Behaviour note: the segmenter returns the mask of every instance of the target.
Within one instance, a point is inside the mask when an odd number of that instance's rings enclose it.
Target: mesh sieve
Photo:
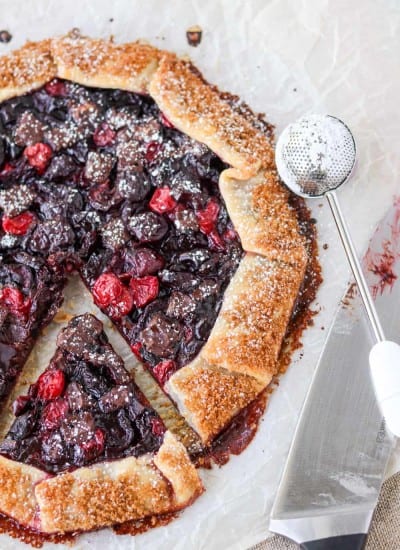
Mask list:
[[[288,187],[297,194],[307,197],[316,197],[337,188],[349,178],[355,162],[356,150],[354,139],[348,127],[339,119],[329,115],[309,115],[302,118],[287,127],[279,137],[276,148],[276,161],[279,174]]]

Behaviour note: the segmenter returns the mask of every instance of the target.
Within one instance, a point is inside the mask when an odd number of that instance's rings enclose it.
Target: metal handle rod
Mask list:
[[[335,191],[330,191],[325,194],[329,204],[342,242],[350,265],[363,301],[364,306],[376,338],[377,342],[385,340],[384,332],[381,324],[370,292],[352,241]]]

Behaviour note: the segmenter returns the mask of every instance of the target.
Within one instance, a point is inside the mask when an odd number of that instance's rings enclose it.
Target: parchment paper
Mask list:
[[[266,113],[279,130],[288,122],[306,112],[328,112],[345,120],[355,134],[359,155],[358,169],[353,180],[339,193],[358,251],[364,249],[375,225],[387,209],[398,186],[400,159],[398,154],[400,119],[398,103],[400,88],[398,61],[400,53],[400,6],[396,0],[307,0],[246,0],[209,1],[201,0],[158,1],[120,0],[108,1],[0,0],[0,26],[13,33],[13,39],[8,45],[0,44],[0,54],[19,46],[27,39],[40,39],[78,27],[85,33],[95,36],[115,35],[117,42],[145,38],[157,46],[189,54],[207,78],[221,88],[238,94],[255,109]],[[325,278],[315,308],[320,310],[314,325],[305,333],[301,360],[298,355],[270,400],[269,407],[254,441],[242,455],[232,458],[226,466],[201,473],[207,492],[173,523],[136,537],[118,536],[107,530],[82,536],[75,545],[78,549],[149,550],[158,548],[180,550],[244,549],[264,539],[268,534],[268,516],[299,412],[330,322],[350,274],[326,205],[317,200],[310,205],[318,222],[321,257]],[[185,31],[193,23],[203,27],[203,40],[198,48],[188,47]],[[0,548],[6,550],[21,548],[23,544],[0,535]],[[392,464],[392,472],[398,466],[397,453]]]

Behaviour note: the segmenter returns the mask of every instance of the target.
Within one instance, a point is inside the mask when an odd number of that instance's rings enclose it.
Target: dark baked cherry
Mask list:
[[[44,463],[48,463],[56,465],[65,462],[67,457],[67,453],[63,439],[59,431],[51,431],[44,436],[42,440],[42,459]]]
[[[31,398],[27,395],[21,395],[14,400],[12,406],[12,411],[15,416],[19,416],[26,411],[27,407],[30,402]]]
[[[94,133],[93,138],[94,143],[99,147],[104,147],[110,145],[114,142],[116,136],[116,132],[110,128],[110,126],[104,121],[96,130]]]
[[[161,214],[170,212],[174,210],[177,204],[174,198],[172,197],[170,189],[167,187],[161,187],[163,188],[156,189],[149,203],[150,209],[157,213]]]
[[[151,188],[150,180],[141,167],[131,167],[129,170],[119,171],[115,179],[115,185],[120,196],[134,202],[140,201],[146,198]]]
[[[59,154],[52,159],[48,168],[46,172],[46,177],[50,179],[66,178],[68,176],[74,173],[77,168],[77,166],[72,157],[66,154]]]
[[[162,313],[160,312],[152,316],[147,323],[146,327],[141,331],[140,336],[141,342],[147,351],[162,358],[171,358],[175,356],[176,350],[182,336],[182,325],[177,321],[169,319]]]
[[[35,216],[31,212],[27,211],[16,216],[12,217],[3,216],[2,220],[2,224],[3,230],[7,233],[18,236],[25,235],[35,220]]]
[[[50,146],[44,143],[36,143],[36,144],[26,147],[23,153],[29,164],[36,169],[39,174],[43,174],[46,169],[53,154],[53,152]]]
[[[161,256],[151,249],[142,247],[144,248],[129,249],[125,252],[124,257],[125,270],[135,277],[143,277],[146,275],[153,275],[160,271],[165,266],[165,261]]]
[[[176,365],[175,361],[170,360],[166,360],[160,362],[154,367],[152,372],[161,385],[163,386],[177,369],[177,365]]]
[[[143,212],[145,213],[135,215],[130,217],[127,222],[128,229],[132,235],[136,237],[140,243],[145,243],[160,241],[166,234],[168,230],[168,223],[163,217],[153,212]]]
[[[10,428],[9,433],[14,440],[20,440],[27,437],[32,432],[35,427],[36,421],[36,416],[34,410],[29,410],[17,417]]]
[[[62,370],[53,369],[44,372],[38,379],[37,397],[45,401],[52,400],[62,395],[65,385],[65,376]]]
[[[147,304],[152,301],[158,296],[159,290],[159,282],[156,276],[149,275],[139,278],[132,278],[129,284],[131,291],[134,305],[139,308],[143,307]]]
[[[49,82],[45,85],[45,89],[47,93],[51,96],[57,97],[66,95],[66,86],[64,82],[57,79],[53,79],[53,80]]]

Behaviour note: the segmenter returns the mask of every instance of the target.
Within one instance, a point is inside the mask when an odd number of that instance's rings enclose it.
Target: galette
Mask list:
[[[278,356],[310,262],[310,250],[297,213],[275,170],[271,127],[233,97],[208,84],[190,62],[140,42],[118,45],[110,41],[89,39],[73,32],[64,37],[30,43],[0,60],[0,398],[4,400],[10,393],[39,334],[59,310],[69,273],[77,272],[92,295],[95,304],[112,320],[133,351],[207,447],[269,384],[278,371]],[[7,468],[14,472],[0,498],[0,510],[21,522],[47,532],[88,529],[184,507],[201,492],[201,484],[183,446],[171,434],[134,385],[120,359],[111,348],[97,318],[87,315],[73,319],[59,335],[57,352],[38,380],[15,403],[15,420],[0,447],[0,474],[5,479]],[[107,494],[112,494],[105,507],[95,505]],[[17,504],[25,494],[26,505],[20,511]]]

